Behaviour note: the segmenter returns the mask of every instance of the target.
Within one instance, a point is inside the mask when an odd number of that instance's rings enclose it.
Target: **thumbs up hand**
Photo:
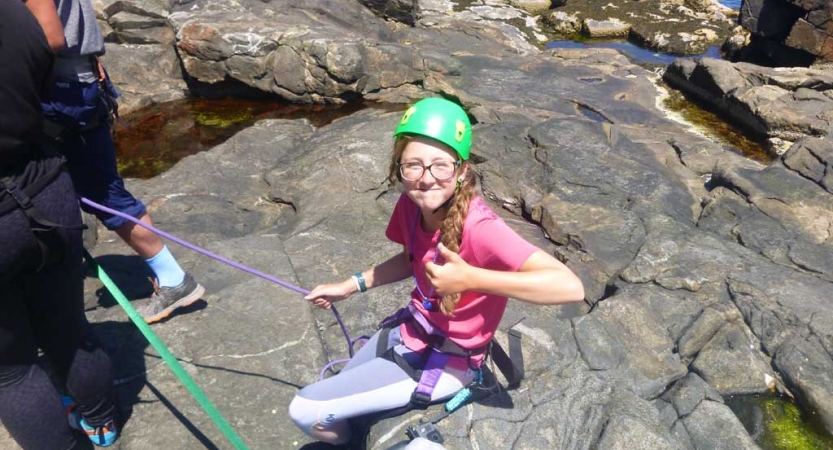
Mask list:
[[[437,248],[439,254],[445,261],[444,265],[439,265],[433,262],[428,262],[425,267],[426,274],[430,283],[434,288],[436,293],[442,296],[466,291],[468,288],[467,284],[468,274],[472,267],[461,258],[459,254],[452,251],[440,243]]]

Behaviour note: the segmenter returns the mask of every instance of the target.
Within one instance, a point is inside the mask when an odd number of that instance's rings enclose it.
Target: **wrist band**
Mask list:
[[[356,287],[356,290],[360,292],[361,291],[361,287],[359,283],[358,279],[359,278],[354,275],[352,275],[351,278],[354,282]]]
[[[355,278],[360,292],[365,292],[367,291],[367,287],[365,281],[361,272],[359,272],[354,275]]]

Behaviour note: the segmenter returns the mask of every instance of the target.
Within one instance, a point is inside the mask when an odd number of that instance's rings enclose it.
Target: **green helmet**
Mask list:
[[[463,160],[467,160],[470,154],[472,137],[470,120],[464,110],[457,104],[441,98],[427,98],[419,101],[409,108],[404,114],[393,136],[404,134],[409,134],[425,136],[439,141],[451,147]]]

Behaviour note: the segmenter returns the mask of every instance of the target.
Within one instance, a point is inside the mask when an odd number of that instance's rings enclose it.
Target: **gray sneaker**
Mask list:
[[[157,322],[167,317],[176,309],[190,305],[202,297],[205,291],[204,287],[197,283],[190,274],[186,273],[183,281],[180,285],[173,287],[160,287],[152,280],[154,289],[154,293],[151,297],[150,303],[138,309],[138,311],[148,324]]]

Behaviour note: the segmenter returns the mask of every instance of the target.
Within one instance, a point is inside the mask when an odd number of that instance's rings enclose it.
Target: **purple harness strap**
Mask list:
[[[438,336],[445,337],[441,331],[436,330],[434,326],[417,310],[413,303],[408,303],[408,310],[413,319],[420,325],[425,333],[429,335],[434,335]]]
[[[412,396],[412,400],[421,403],[429,403],[431,399],[434,390],[441,376],[450,357],[451,356],[429,347],[430,354],[423,370],[417,387]]]
[[[425,363],[421,372],[417,387],[411,397],[411,402],[418,406],[427,406],[431,401],[434,390],[450,358],[470,358],[469,354],[464,355],[460,354],[464,350],[446,338],[444,334],[433,326],[411,302],[407,308],[402,308],[394,314],[382,321],[381,327],[394,326],[410,319],[416,322],[419,329],[427,335],[443,338],[443,344],[438,348],[431,344],[426,348]],[[449,351],[442,351],[444,349]]]

